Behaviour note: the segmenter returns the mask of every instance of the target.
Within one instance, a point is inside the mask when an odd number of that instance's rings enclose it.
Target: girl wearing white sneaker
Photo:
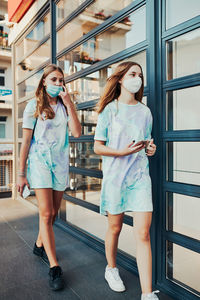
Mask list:
[[[108,216],[108,230],[106,235],[105,244],[106,256],[108,264],[105,271],[105,277],[111,289],[118,292],[124,291],[125,287],[120,277],[119,272],[116,266],[116,258],[118,243],[118,239],[122,228],[124,212],[133,211],[134,224],[137,246],[137,261],[142,292],[141,300],[158,298],[152,290],[152,261],[150,239],[149,232],[151,223],[153,207],[152,204],[151,181],[149,174],[149,164],[147,156],[153,156],[156,151],[156,146],[151,138],[152,120],[152,116],[149,108],[142,103],[144,84],[142,68],[139,64],[132,62],[124,62],[119,65],[113,74],[109,77],[103,94],[98,105],[98,121],[95,134],[94,150],[96,154],[103,156],[103,181],[102,185],[100,210],[101,214]]]

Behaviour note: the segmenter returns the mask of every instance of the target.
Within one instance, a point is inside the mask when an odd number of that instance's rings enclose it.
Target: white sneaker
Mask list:
[[[153,293],[143,294],[141,296],[141,300],[159,300],[159,299],[155,294],[160,292],[157,290],[155,291],[151,292]]]
[[[125,287],[123,283],[123,282],[120,277],[118,268],[112,268],[107,266],[105,270],[105,278],[108,283],[109,287],[114,291],[118,292],[122,292],[125,291]]]

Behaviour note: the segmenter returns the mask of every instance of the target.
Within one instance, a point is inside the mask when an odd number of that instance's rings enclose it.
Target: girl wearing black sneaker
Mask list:
[[[23,140],[20,152],[20,164],[17,188],[21,195],[25,185],[35,190],[39,211],[39,233],[36,242],[34,246],[33,253],[49,261],[50,266],[49,277],[49,282],[51,289],[56,290],[62,289],[64,285],[61,268],[58,264],[56,256],[55,241],[53,229],[53,224],[57,215],[65,189],[69,184],[69,155],[68,148],[69,150],[68,132],[69,128],[74,137],[79,137],[81,134],[81,126],[74,107],[66,88],[64,85],[64,75],[62,70],[56,65],[48,65],[45,69],[36,91],[36,99],[31,100],[27,105],[24,111],[23,120]],[[27,176],[25,173],[26,159],[28,158]]]

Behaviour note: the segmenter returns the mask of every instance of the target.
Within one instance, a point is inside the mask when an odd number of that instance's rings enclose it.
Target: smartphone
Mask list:
[[[150,142],[149,140],[140,140],[142,141],[138,141],[135,145],[134,143],[134,146],[137,146],[141,144],[145,145],[145,147],[149,147],[148,146]]]
[[[23,198],[27,198],[30,194],[30,191],[27,185],[25,185],[23,189],[23,190],[22,194]]]

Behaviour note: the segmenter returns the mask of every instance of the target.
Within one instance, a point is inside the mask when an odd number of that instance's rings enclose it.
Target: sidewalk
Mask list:
[[[60,299],[75,300],[79,299],[86,300],[116,300],[114,299],[140,300],[140,289],[138,277],[119,266],[121,275],[127,288],[126,292],[120,294],[111,291],[104,279],[104,269],[106,264],[105,257],[85,244],[55,226],[56,246],[58,259],[63,270],[66,283],[66,288],[59,292],[54,292],[49,289],[48,284],[48,265],[44,263],[41,259],[32,254],[32,249],[37,235],[38,223],[38,213],[20,202],[9,199],[0,199],[0,282],[0,300],[55,300]],[[159,293],[160,300],[171,300],[173,299],[161,293]]]

